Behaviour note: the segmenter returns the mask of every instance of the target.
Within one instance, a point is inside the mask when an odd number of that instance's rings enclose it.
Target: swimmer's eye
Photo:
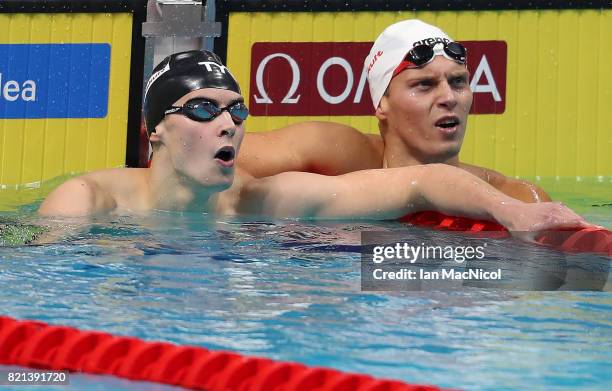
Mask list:
[[[456,76],[458,77],[454,77],[450,80],[450,84],[454,86],[462,87],[466,85],[467,85],[468,79],[467,81],[467,76]]]
[[[423,79],[415,82],[414,85],[417,89],[424,90],[430,89],[431,88],[435,85],[435,81],[433,80],[427,79]]]
[[[248,116],[249,112],[247,106],[243,103],[240,102],[230,106],[229,110],[228,110],[235,124],[241,124]]]

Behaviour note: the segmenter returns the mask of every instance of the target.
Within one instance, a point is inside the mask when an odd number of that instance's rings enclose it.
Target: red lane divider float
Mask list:
[[[586,228],[578,230],[572,229],[566,230],[548,231],[538,236],[536,240],[539,244],[563,251],[593,253],[612,256],[612,231],[599,228]],[[449,216],[433,211],[426,211],[405,216],[399,221],[416,225],[442,230],[477,232],[486,232],[487,237],[501,238],[511,236],[505,227],[494,222],[476,220],[460,217]]]
[[[297,363],[283,362],[257,357],[249,357],[230,352],[208,350],[200,347],[180,346],[162,342],[148,342],[135,338],[114,336],[103,332],[83,331],[69,327],[48,325],[37,321],[21,321],[0,315],[0,365],[15,365],[50,370],[64,370],[109,375],[135,380],[156,382],[196,389],[215,391],[237,390],[268,391],[299,390],[334,391],[431,391],[440,389],[432,386],[410,385],[399,381],[376,379],[368,375],[347,373],[325,368],[312,368]]]

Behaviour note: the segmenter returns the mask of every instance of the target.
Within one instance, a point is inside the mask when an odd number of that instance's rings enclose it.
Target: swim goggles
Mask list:
[[[187,102],[181,107],[175,106],[171,106],[164,112],[164,116],[171,114],[182,114],[195,121],[202,122],[207,122],[213,120],[220,115],[223,111],[227,111],[230,115],[235,124],[241,124],[248,116],[249,112],[247,106],[241,102],[237,102],[229,106],[221,108],[212,102],[208,100],[200,98],[196,98]]]
[[[462,65],[465,65],[467,61],[467,49],[461,44],[457,42],[450,42],[442,43],[440,42],[433,46],[425,44],[418,45],[412,48],[407,54],[402,61],[394,71],[392,76],[395,76],[405,69],[421,68],[431,62],[436,55],[443,55],[447,58],[456,62]],[[438,45],[443,44],[442,49],[439,49]]]

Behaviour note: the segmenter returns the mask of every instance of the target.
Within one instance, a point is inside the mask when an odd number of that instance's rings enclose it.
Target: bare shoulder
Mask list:
[[[133,170],[120,168],[96,171],[73,178],[65,182],[50,193],[41,205],[38,212],[42,215],[73,216],[83,216],[115,210],[123,194],[134,194],[133,189],[138,183],[137,176]]]
[[[540,187],[528,181],[508,177],[494,170],[469,164],[461,163],[460,167],[486,181],[494,187],[504,193],[516,199],[526,202],[534,203],[535,202],[544,202],[551,201],[550,196]]]
[[[382,143],[379,136],[373,136],[367,135],[350,126],[338,123],[318,121],[308,121],[289,125],[278,129],[262,132],[248,133],[245,137],[238,160],[239,165],[257,177],[267,177],[286,171],[299,171],[310,172],[328,175],[338,175],[353,171],[371,168],[380,168],[382,160]]]
[[[38,211],[40,215],[77,216],[81,216],[93,214],[101,210],[110,200],[101,187],[94,179],[87,175],[83,175],[69,180],[65,182],[53,191],[48,196],[41,205]]]
[[[339,123],[322,121],[308,121],[289,125],[281,130],[290,133],[299,132],[303,135],[312,138],[312,141],[321,144],[325,143],[334,147],[338,148],[341,142],[343,147],[354,148],[354,149],[371,153],[377,157],[376,164],[382,162],[383,145],[382,140],[379,134],[366,134],[351,126]],[[378,167],[369,167],[372,168],[380,168]]]
[[[364,134],[355,128],[344,124],[326,121],[302,121],[275,129],[263,132],[248,133],[252,136],[257,137],[280,137],[293,134],[299,131],[302,135],[312,133],[316,134],[321,132],[326,133],[332,131],[342,136],[363,138]]]

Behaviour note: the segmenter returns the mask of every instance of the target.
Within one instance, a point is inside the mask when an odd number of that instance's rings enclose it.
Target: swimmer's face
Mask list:
[[[472,93],[469,86],[467,67],[441,56],[436,56],[434,60],[422,68],[405,70],[392,79],[386,94],[382,98],[376,115],[381,122],[387,138],[402,143],[412,157],[423,163],[443,162],[456,157],[461,147],[466,128],[468,115],[472,102]]]
[[[151,135],[152,142],[156,141],[166,147],[175,170],[185,176],[203,185],[217,187],[219,192],[231,186],[233,181],[235,164],[239,148],[244,136],[244,123],[235,123],[228,111],[223,111],[211,121],[202,122],[191,119],[182,114],[174,114],[166,115],[160,124],[156,127],[156,132]],[[242,96],[235,92],[227,90],[208,88],[190,92],[175,102],[172,106],[181,106],[192,99],[199,98],[208,100],[220,108],[225,108],[237,102],[243,102]]]

